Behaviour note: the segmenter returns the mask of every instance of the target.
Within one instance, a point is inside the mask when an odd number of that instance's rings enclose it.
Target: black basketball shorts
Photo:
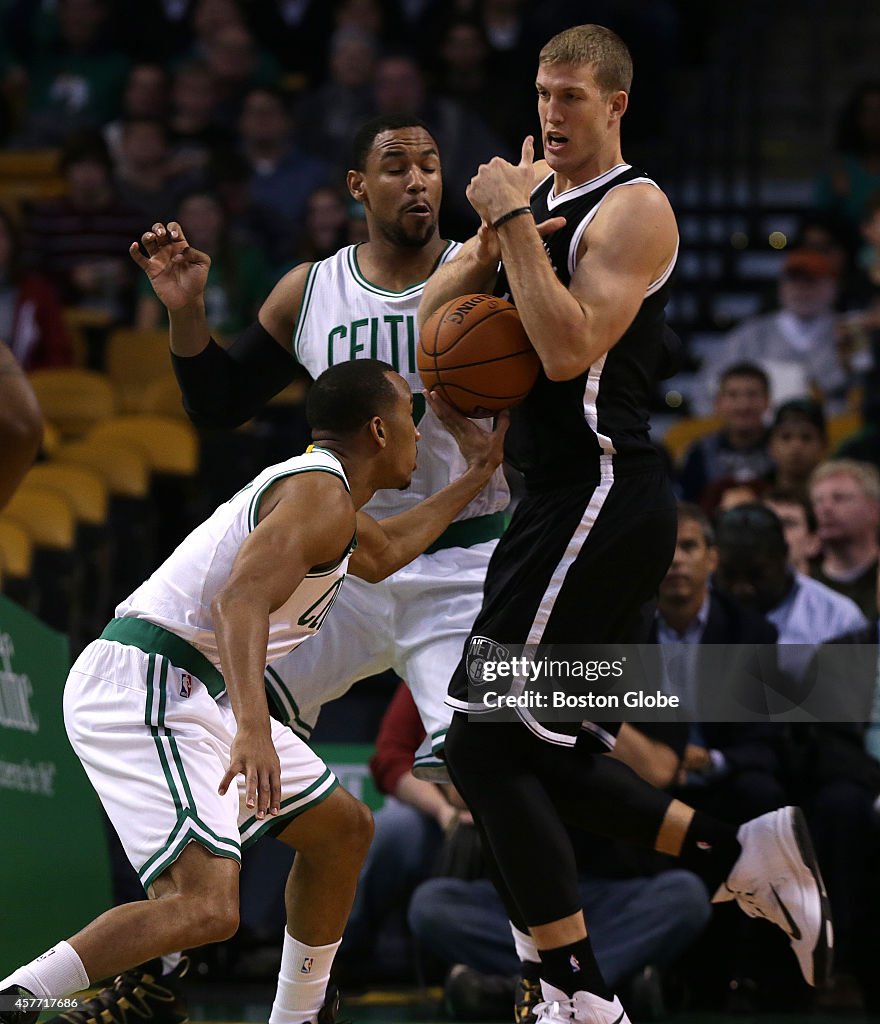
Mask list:
[[[483,603],[449,687],[447,704],[460,711],[483,714],[489,709],[469,691],[468,655],[479,645],[494,644],[503,649],[525,647],[539,658],[567,657],[558,647],[634,642],[641,606],[655,595],[673,557],[676,539],[676,504],[665,468],[645,459],[622,468],[608,459],[600,481],[593,480],[529,494],[518,505],[507,530],[498,543],[487,570]],[[566,747],[592,738],[599,750],[613,748],[619,722],[558,721],[558,716],[542,716],[532,709],[517,708],[517,714],[538,737]]]

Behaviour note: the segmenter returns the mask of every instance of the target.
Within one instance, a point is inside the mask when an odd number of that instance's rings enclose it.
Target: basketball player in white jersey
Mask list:
[[[39,1000],[64,996],[150,959],[230,937],[238,928],[238,872],[242,847],[269,833],[298,850],[285,895],[288,919],[271,1024],[330,1024],[336,1016],[335,996],[325,999],[332,960],[343,931],[372,831],[369,809],[340,788],[331,772],[299,737],[268,715],[263,669],[318,632],[336,601],[347,572],[375,582],[398,570],[438,537],[457,513],[477,496],[501,463],[505,422],[489,433],[432,397],[432,407],[454,437],[464,462],[464,472],[430,498],[380,523],[359,511],[379,488],[407,488],[415,469],[417,436],[409,386],[388,364],[371,360],[332,367],[310,390],[307,415],[315,443],[307,453],[266,469],[191,533],[147,581],[117,607],[117,616],[75,662],[65,688],[64,711],[68,735],[151,899],[114,907],[73,936],[0,981],[0,1022],[30,1024],[39,1017]]]
[[[461,455],[426,402],[415,361],[417,309],[427,278],[459,250],[459,244],[440,238],[437,227],[442,191],[440,154],[427,126],[408,114],[377,118],[361,127],[353,143],[353,168],[346,179],[351,196],[364,207],[370,240],[319,262],[297,266],[280,280],[259,311],[258,320],[226,351],[213,341],[205,318],[204,291],[210,259],[188,245],[180,224],[156,224],[141,240],[151,259],[143,261],[136,242],[130,249],[169,312],[172,358],[189,414],[199,425],[234,426],[249,418],[304,368],[313,379],[330,365],[370,357],[387,361],[407,380],[414,393],[414,415],[422,438],[419,465],[408,492],[383,491],[369,503],[368,512],[380,519],[409,507],[443,487],[461,471]],[[308,736],[321,705],[345,693],[356,680],[392,668],[409,683],[431,743],[416,765],[416,774],[443,782],[447,777],[438,756],[452,711],[444,705],[446,687],[481,602],[482,586],[489,559],[502,530],[509,493],[500,469],[429,551],[379,586],[347,585],[337,602],[334,615],[317,642],[274,664],[266,679],[273,711]]]

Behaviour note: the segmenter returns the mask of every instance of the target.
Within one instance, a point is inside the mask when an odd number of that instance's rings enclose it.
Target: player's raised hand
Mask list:
[[[205,289],[211,261],[208,255],[190,246],[178,222],[171,222],[166,225],[157,223],[141,236],[140,243],[134,241],[129,249],[130,257],[147,274],[156,295],[169,311],[181,309],[202,296]]]
[[[510,414],[506,409],[498,414],[493,430],[487,431],[472,419],[463,415],[434,390],[427,394],[428,404],[445,428],[451,433],[469,467],[482,469],[490,476],[504,460],[504,438],[510,422]],[[487,413],[487,417],[493,414]]]
[[[222,797],[238,774],[244,775],[246,780],[245,799],[247,808],[254,809],[258,819],[264,818],[267,813],[275,815],[280,812],[281,790],[280,761],[268,730],[239,728],[230,749],[230,763],[219,785],[218,792]]]

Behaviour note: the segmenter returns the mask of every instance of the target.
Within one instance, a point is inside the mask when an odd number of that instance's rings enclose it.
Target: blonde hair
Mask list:
[[[595,80],[600,89],[606,94],[617,91],[629,92],[632,83],[633,71],[631,56],[625,44],[613,31],[601,25],[587,24],[569,28],[550,39],[539,53],[539,64],[544,65],[562,64],[577,67],[588,64],[593,66]]]
[[[867,498],[880,502],[880,474],[872,464],[851,459],[831,459],[822,463],[814,470],[809,479],[809,486],[810,490],[817,482],[839,475],[846,475],[855,479],[861,486]]]

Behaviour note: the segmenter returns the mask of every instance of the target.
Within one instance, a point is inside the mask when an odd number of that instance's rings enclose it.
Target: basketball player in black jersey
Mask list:
[[[647,405],[663,357],[664,307],[679,244],[675,218],[663,191],[621,157],[620,130],[632,77],[630,55],[619,37],[600,25],[582,25],[555,36],[541,51],[537,76],[538,109],[545,160],[534,163],[532,138],[525,139],[519,165],[497,158],[479,168],[466,194],[483,221],[476,237],[428,282],[419,312],[421,322],[441,304],[463,293],[509,289],[543,366],[536,386],[514,415],[508,437],[508,458],[523,472],[527,490],[489,565],[482,608],[470,636],[557,657],[555,645],[632,641],[639,607],[655,593],[673,555],[676,532],[675,506],[666,474],[649,441]],[[467,647],[449,689],[448,701],[457,711],[445,745],[450,773],[481,828],[522,959],[539,960],[544,1002],[534,1009],[539,1023],[627,1024],[626,1014],[596,966],[577,896],[575,861],[562,821],[680,856],[682,864],[701,875],[715,901],[736,899],[748,915],[768,917],[787,932],[808,983],[821,982],[827,970],[832,936],[824,889],[800,812],[788,807],[734,829],[673,800],[609,754],[620,727],[608,723],[540,721],[528,709],[518,709],[519,723],[482,722],[465,714],[488,709],[468,699]],[[567,223],[544,243],[535,223],[562,215]],[[507,282],[495,280],[499,258]]]

